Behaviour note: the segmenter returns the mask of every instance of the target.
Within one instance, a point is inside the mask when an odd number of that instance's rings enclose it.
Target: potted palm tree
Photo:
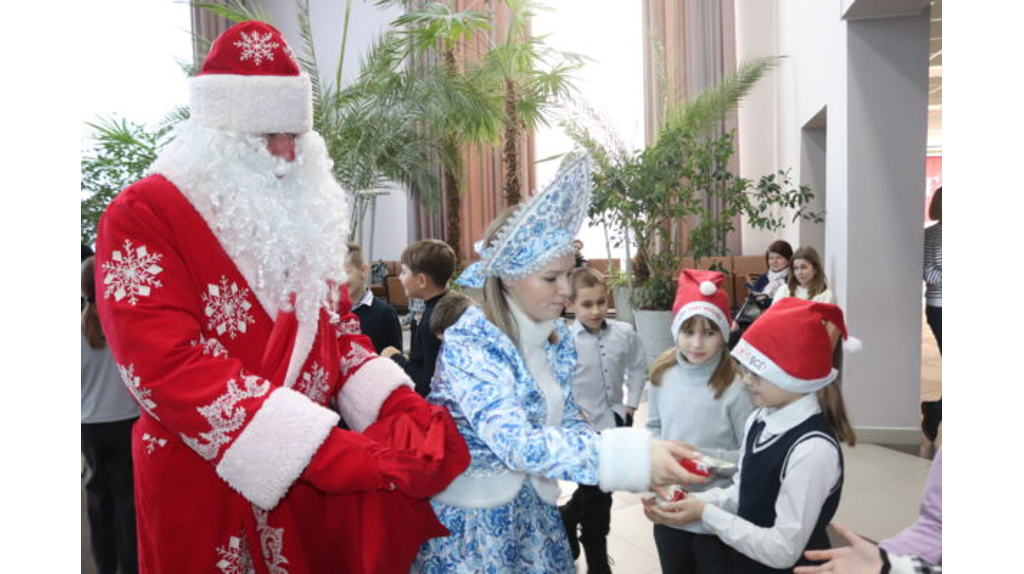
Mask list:
[[[654,143],[644,149],[626,153],[607,144],[608,139],[599,137],[593,125],[577,120],[566,121],[568,134],[592,155],[594,189],[591,212],[622,231],[622,240],[635,246],[635,257],[626,273],[632,288],[630,298],[637,326],[650,357],[673,344],[669,327],[676,279],[683,256],[699,258],[727,255],[726,236],[734,229],[737,216],[745,216],[752,227],[776,231],[786,224],[785,216],[772,215],[781,208],[793,209],[793,220],[802,218],[820,221],[822,215],[808,212],[806,207],[813,195],[807,186],[793,187],[786,171],[767,175],[755,182],[735,175],[727,168],[734,151],[734,132],[719,132],[724,117],[776,63],[776,59],[766,58],[743,63],[734,73],[695,98],[671,107]],[[676,233],[676,222],[685,219],[690,223],[686,236]]]

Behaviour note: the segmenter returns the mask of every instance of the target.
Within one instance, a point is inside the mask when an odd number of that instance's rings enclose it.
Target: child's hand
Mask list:
[[[820,561],[827,560],[825,564],[817,566],[803,566],[795,568],[794,574],[834,573],[839,574],[874,574],[880,572],[883,565],[879,548],[875,545],[861,538],[841,524],[833,521],[832,525],[838,534],[850,542],[852,546],[813,551],[806,551],[805,556],[810,560]]]
[[[383,358],[388,358],[396,354],[400,354],[402,352],[392,346],[388,346],[381,351],[380,356],[385,357]]]
[[[676,502],[668,502],[658,505],[653,497],[642,499],[645,516],[654,523],[670,526],[682,526],[700,520],[707,503],[691,496]]]

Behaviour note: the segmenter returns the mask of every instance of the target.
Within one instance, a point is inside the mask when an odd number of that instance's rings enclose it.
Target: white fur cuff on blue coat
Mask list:
[[[648,490],[651,478],[650,443],[651,435],[648,430],[624,427],[605,430],[601,432],[599,447],[599,486],[604,492],[620,491],[643,492]]]

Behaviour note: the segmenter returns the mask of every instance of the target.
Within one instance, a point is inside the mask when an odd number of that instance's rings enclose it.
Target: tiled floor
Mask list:
[[[930,457],[934,451],[934,446],[924,444],[923,438],[917,454],[913,452],[915,447],[890,447],[861,443],[854,448],[844,448],[846,474],[842,499],[836,518],[858,533],[877,541],[896,534],[916,518],[921,495],[930,466]],[[608,541],[609,554],[614,560],[613,571],[619,574],[653,574],[660,571],[651,525],[643,514],[639,494],[615,493],[613,500],[611,532]],[[924,325],[922,340],[922,400],[935,400],[941,396],[941,358],[930,330]],[[84,515],[84,493],[83,489],[82,528],[82,574],[95,573],[89,550],[88,525]],[[642,425],[646,422],[647,404],[642,403],[638,411],[635,424]],[[563,483],[563,499],[567,499],[575,488],[574,483]],[[577,572],[587,571],[582,557],[577,563]],[[942,436],[940,427],[938,445]]]

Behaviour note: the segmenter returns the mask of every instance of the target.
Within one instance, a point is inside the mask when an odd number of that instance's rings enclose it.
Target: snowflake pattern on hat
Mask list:
[[[261,35],[258,31],[253,31],[251,35],[247,35],[244,31],[240,33],[242,39],[235,42],[233,45],[242,49],[239,61],[245,61],[251,58],[257,66],[261,66],[264,58],[270,61],[274,61],[274,49],[280,47],[280,44],[272,41],[272,33],[268,32]]]

